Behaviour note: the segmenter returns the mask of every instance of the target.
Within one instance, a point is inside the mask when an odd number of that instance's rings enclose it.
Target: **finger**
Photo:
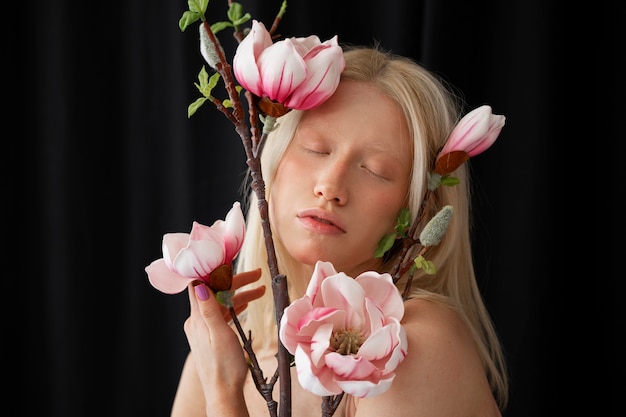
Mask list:
[[[265,294],[266,290],[266,286],[261,286],[249,290],[245,290],[237,293],[233,296],[233,305],[236,307],[242,304],[246,304],[261,297]]]
[[[261,286],[250,290],[241,291],[233,296],[233,307],[236,315],[238,315],[242,312],[247,308],[249,302],[257,299],[261,297],[265,294],[266,288],[265,286]],[[223,310],[224,316],[227,321],[232,319],[230,311],[226,310]]]
[[[222,319],[223,318],[222,309],[211,289],[203,283],[197,283],[193,288],[199,312],[210,330],[212,326],[213,326],[225,323]],[[220,317],[220,320],[216,321],[216,317]]]
[[[240,273],[233,276],[233,280],[231,290],[235,290],[249,284],[259,280],[262,274],[261,268],[257,269]]]
[[[194,286],[196,283],[192,282],[188,284],[188,295],[190,303],[190,310],[191,310],[190,314],[192,314],[198,310],[198,304],[197,297],[195,293]]]

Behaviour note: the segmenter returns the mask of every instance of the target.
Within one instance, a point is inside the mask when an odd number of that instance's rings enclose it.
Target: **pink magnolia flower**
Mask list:
[[[390,275],[367,271],[355,278],[337,272],[331,263],[318,261],[305,295],[291,303],[284,311],[280,323],[279,337],[286,349],[294,355],[298,378],[302,387],[316,395],[325,396],[340,394],[342,391],[360,398],[372,397],[387,391],[395,377],[395,369],[407,354],[407,340],[405,331],[400,322],[404,314],[403,300]]]
[[[436,161],[435,172],[441,175],[449,174],[457,168],[468,159],[486,150],[494,143],[505,123],[505,117],[501,115],[494,115],[490,106],[483,105],[466,114],[458,123],[450,134],[448,139],[438,156]]]
[[[241,249],[245,233],[245,222],[239,202],[235,202],[224,220],[216,220],[212,226],[206,226],[194,221],[192,227],[191,233],[169,233],[164,235],[162,243],[163,258],[153,261],[145,270],[152,286],[164,293],[173,294],[183,291],[189,283],[195,280],[202,280],[215,291],[229,290],[232,277],[232,262]]]
[[[304,38],[290,38],[274,43],[264,24],[254,20],[250,32],[238,46],[233,61],[233,71],[239,83],[246,89],[255,95],[262,98],[266,97],[291,109],[306,110],[317,106],[329,98],[337,88],[341,73],[345,66],[342,48],[338,45],[337,36],[322,43],[315,34]]]

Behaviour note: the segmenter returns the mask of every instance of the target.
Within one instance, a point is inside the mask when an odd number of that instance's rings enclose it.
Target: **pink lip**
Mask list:
[[[302,209],[297,214],[298,221],[308,229],[315,232],[322,233],[332,233],[336,234],[341,233],[345,233],[345,228],[340,217],[333,213],[328,211],[316,208]]]

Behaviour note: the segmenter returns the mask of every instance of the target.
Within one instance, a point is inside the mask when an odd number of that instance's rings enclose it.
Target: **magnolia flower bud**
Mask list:
[[[254,20],[250,32],[239,45],[233,60],[233,71],[238,82],[246,89],[263,100],[269,100],[289,109],[308,110],[321,104],[333,94],[339,83],[341,73],[345,66],[342,48],[339,46],[337,36],[323,42],[316,36],[289,38],[273,43],[270,34],[262,23]],[[268,111],[262,108],[265,113],[279,116],[275,109]],[[281,109],[283,114],[288,109]]]
[[[436,159],[435,172],[441,175],[447,175],[455,170],[468,159],[482,152],[490,147],[495,141],[499,135],[505,123],[505,117],[501,115],[496,115],[492,113],[491,107],[487,105],[483,105],[466,114],[458,123],[451,132],[445,144]]]
[[[439,244],[439,243],[446,231],[451,220],[453,212],[453,207],[449,205],[446,205],[428,222],[422,231],[419,238],[422,245],[426,247],[430,247]]]
[[[222,291],[230,289],[232,281],[232,265],[233,261],[240,251],[245,235],[246,225],[240,203],[236,201],[223,220],[217,220],[210,227],[193,221],[191,233],[168,233],[163,236],[162,245],[163,257],[154,261],[145,268],[149,280],[153,287],[166,294],[175,294],[184,291],[188,284],[197,280],[201,280],[214,291]]]

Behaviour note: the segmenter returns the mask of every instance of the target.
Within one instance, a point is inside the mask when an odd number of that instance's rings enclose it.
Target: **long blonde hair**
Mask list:
[[[472,258],[470,235],[470,179],[467,162],[451,174],[460,179],[460,184],[452,187],[439,186],[427,201],[423,223],[427,221],[445,205],[451,205],[454,209],[452,220],[441,242],[428,253],[428,259],[436,264],[437,274],[429,275],[420,270],[414,276],[409,298],[424,298],[447,304],[456,310],[469,325],[477,345],[492,389],[501,409],[506,406],[508,399],[508,381],[502,349],[490,317],[483,302],[476,280]],[[407,204],[415,222],[427,189],[428,173],[432,170],[434,158],[459,118],[460,101],[449,86],[412,60],[382,51],[378,48],[354,47],[347,48],[344,54],[346,63],[342,78],[368,83],[376,86],[398,104],[406,119],[413,142],[413,169]],[[250,191],[247,203],[247,232],[243,247],[237,259],[237,270],[241,272],[261,267],[263,271],[262,283],[268,288],[265,297],[249,304],[245,318],[246,325],[252,332],[253,345],[268,347],[277,342],[274,305],[271,289],[271,278],[267,265],[267,254],[255,193]],[[293,137],[302,113],[295,110],[278,119],[279,127],[271,133],[263,152],[261,161],[267,196],[271,193],[274,176],[283,154]],[[293,263],[279,240],[273,238],[280,271],[289,278]],[[307,283],[302,279],[287,280],[291,301],[303,296]],[[392,255],[382,266],[379,272],[389,272],[395,260]],[[397,283],[400,290],[405,289],[407,276],[403,276]]]

